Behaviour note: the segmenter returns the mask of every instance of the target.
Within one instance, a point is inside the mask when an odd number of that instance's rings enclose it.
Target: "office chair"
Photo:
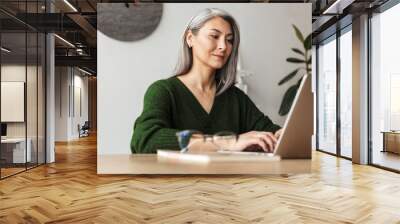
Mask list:
[[[79,137],[79,138],[82,137],[86,137],[90,134],[88,133],[90,128],[89,121],[85,121],[85,122],[82,126],[81,128],[79,124],[78,123]]]

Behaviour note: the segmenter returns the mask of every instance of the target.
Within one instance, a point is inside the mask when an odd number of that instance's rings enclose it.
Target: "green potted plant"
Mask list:
[[[281,85],[285,83],[293,78],[298,74],[302,74],[298,81],[293,85],[288,88],[283,97],[279,111],[280,116],[285,116],[289,111],[301,82],[301,77],[305,74],[311,75],[311,55],[310,51],[312,46],[311,34],[307,35],[305,39],[304,36],[296,26],[292,24],[295,33],[298,39],[302,43],[303,49],[291,48],[294,53],[296,53],[297,57],[289,57],[285,60],[290,63],[294,63],[300,65],[295,70],[291,72],[282,79],[277,85]]]

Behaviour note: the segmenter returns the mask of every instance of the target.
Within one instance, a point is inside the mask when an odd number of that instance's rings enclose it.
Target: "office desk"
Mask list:
[[[307,173],[311,171],[311,160],[290,159],[277,161],[259,162],[212,162],[207,164],[164,161],[158,161],[156,154],[137,154],[133,155],[129,154],[125,154],[121,155],[97,155],[97,173],[100,174],[162,174],[260,174],[284,174]]]
[[[32,161],[31,160],[31,145],[32,143],[30,138],[27,138],[27,142],[26,153],[25,155],[25,138],[7,138],[5,139],[1,139],[2,149],[2,158],[6,160],[7,163],[25,163],[26,157],[28,162]],[[10,147],[7,146],[12,146]]]

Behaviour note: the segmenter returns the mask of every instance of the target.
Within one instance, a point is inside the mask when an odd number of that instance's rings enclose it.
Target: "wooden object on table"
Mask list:
[[[383,134],[383,152],[390,152],[398,154],[400,154],[400,131],[384,131]]]

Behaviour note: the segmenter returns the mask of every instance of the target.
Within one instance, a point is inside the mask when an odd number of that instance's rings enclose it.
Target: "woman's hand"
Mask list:
[[[277,143],[277,139],[275,135],[274,134],[270,132],[254,131],[249,131],[251,132],[244,133],[240,135],[237,141],[230,150],[235,151],[242,151],[248,148],[255,146],[257,146],[266,152],[273,152],[276,144]]]
[[[277,130],[274,135],[275,135],[276,139],[279,139],[282,134],[283,130],[283,128],[282,128],[278,130]]]

